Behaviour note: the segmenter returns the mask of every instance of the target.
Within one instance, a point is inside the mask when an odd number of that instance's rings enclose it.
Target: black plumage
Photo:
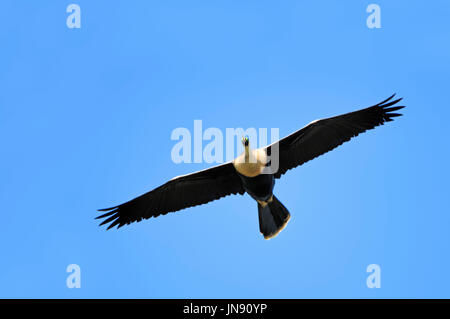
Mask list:
[[[402,98],[391,101],[395,94],[387,99],[373,106],[360,110],[329,118],[314,121],[303,128],[267,147],[267,151],[270,156],[273,145],[278,143],[279,151],[279,169],[274,177],[279,178],[288,170],[294,168],[325,153],[334,149],[343,143],[360,134],[392,120],[394,117],[401,116],[401,114],[392,112],[402,109],[404,106],[393,106],[402,100]]]
[[[248,138],[243,139],[245,151],[242,155],[233,161],[194,173],[174,178],[161,186],[147,193],[118,206],[99,210],[107,212],[96,218],[106,218],[100,225],[109,224],[108,229],[116,226],[120,227],[124,225],[202,204],[233,194],[242,194],[246,192],[258,202],[260,229],[265,238],[272,238],[280,232],[289,220],[290,216],[289,212],[273,194],[273,188],[276,180],[289,170],[330,151],[359,134],[390,121],[401,114],[394,113],[405,106],[395,106],[401,99],[393,100],[393,95],[387,99],[377,104],[367,108],[333,117],[314,121],[301,129],[271,145],[257,150],[250,150]],[[267,162],[257,160],[256,163],[249,164],[249,156],[256,158],[275,155],[274,149],[278,151],[279,166],[277,171],[273,171],[269,174],[261,174],[263,167],[267,167]]]
[[[161,215],[202,204],[233,194],[244,194],[245,191],[239,177],[231,162],[221,165],[200,171],[196,173],[177,177],[155,189],[138,197],[120,205],[109,208],[98,210],[108,212],[96,218],[107,218],[99,225],[103,225],[112,222],[108,227],[108,229],[118,225],[119,229],[123,225]]]

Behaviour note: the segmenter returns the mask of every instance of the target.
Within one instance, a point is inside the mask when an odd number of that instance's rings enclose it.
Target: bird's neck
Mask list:
[[[250,152],[250,148],[249,146],[245,146],[245,162],[247,163],[249,162]]]

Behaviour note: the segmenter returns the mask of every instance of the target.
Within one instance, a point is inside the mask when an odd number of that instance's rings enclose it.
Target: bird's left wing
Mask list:
[[[266,147],[266,151],[269,156],[276,155],[275,149],[278,153],[278,169],[274,174],[276,178],[280,178],[286,171],[300,165],[321,155],[335,148],[359,134],[390,121],[401,114],[393,112],[403,108],[405,106],[393,106],[402,99],[391,100],[396,94],[377,104],[367,108],[337,116],[314,121],[303,128],[284,138]]]
[[[119,228],[124,225],[165,214],[212,201],[231,194],[244,194],[244,190],[239,177],[232,163],[230,162],[194,173],[177,177],[155,189],[132,200],[120,205],[98,211],[108,211],[108,212],[96,218],[106,218],[100,225],[111,223],[108,227],[109,229],[117,225]]]

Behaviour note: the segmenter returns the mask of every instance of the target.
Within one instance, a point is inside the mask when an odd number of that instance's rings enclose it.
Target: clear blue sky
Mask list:
[[[68,1],[11,1],[3,1],[0,12],[0,98],[1,168],[0,297],[104,298],[335,298],[450,297],[449,217],[449,135],[450,5],[448,1],[375,1],[381,8],[382,29],[368,29],[366,8],[370,1],[282,1],[243,1],[238,4],[227,1],[73,1],[81,6],[82,29],[66,28]],[[290,172],[276,184],[275,192],[293,215],[286,229],[276,238],[266,242],[259,233],[256,203],[247,196],[236,196],[111,231],[98,227],[96,209],[124,202],[161,184],[174,176],[206,168],[208,164],[174,164],[169,156],[174,143],[169,136],[176,127],[192,128],[194,119],[201,119],[205,127],[276,127],[283,137],[315,119],[344,113],[377,103],[394,92],[405,98],[404,117],[364,134],[328,154]],[[77,263],[82,270],[81,289],[66,288],[66,266]],[[366,288],[366,266],[373,263],[381,265],[381,289]]]

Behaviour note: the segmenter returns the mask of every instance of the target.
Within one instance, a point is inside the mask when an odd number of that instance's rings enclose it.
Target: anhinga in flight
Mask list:
[[[394,112],[405,106],[393,106],[402,99],[392,100],[395,94],[387,99],[371,107],[329,118],[314,121],[301,129],[282,139],[268,146],[258,149],[250,149],[248,136],[242,139],[245,149],[243,153],[233,161],[190,174],[177,177],[149,192],[120,205],[100,210],[108,212],[96,218],[106,218],[100,225],[111,223],[107,229],[117,226],[119,228],[124,225],[202,204],[233,194],[242,194],[246,192],[257,201],[260,230],[266,240],[275,236],[285,227],[291,215],[273,193],[275,181],[290,169],[303,164],[333,149],[361,133],[390,121],[401,114]],[[266,170],[270,167],[268,159],[274,150],[278,153],[278,169],[274,171]]]

